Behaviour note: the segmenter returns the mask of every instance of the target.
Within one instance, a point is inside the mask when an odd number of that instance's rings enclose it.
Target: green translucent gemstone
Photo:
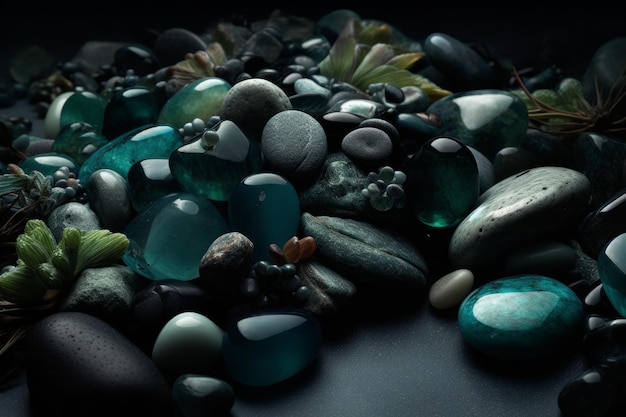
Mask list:
[[[216,238],[229,231],[228,225],[222,214],[210,200],[190,193],[180,192],[170,194],[152,203],[131,220],[124,232],[130,242],[127,250],[123,257],[123,261],[138,274],[152,280],[173,279],[186,281],[198,278],[200,262],[207,249]]]
[[[98,131],[100,130],[88,123],[84,122],[76,122],[65,126],[61,129],[53,143],[52,149],[54,152],[66,154],[74,159],[79,166],[83,164],[85,160],[99,148],[110,141]]]
[[[529,274],[505,277],[491,281],[474,290],[463,300],[458,312],[458,325],[463,338],[471,346],[481,353],[494,358],[510,360],[523,360],[540,358],[561,351],[580,336],[581,325],[584,318],[584,309],[581,301],[573,290],[560,281],[546,276]]]
[[[149,158],[137,162],[132,165],[128,172],[128,181],[131,203],[134,209],[138,212],[142,210],[150,203],[168,194],[175,192],[182,191],[177,181],[172,176],[167,158]]]
[[[68,167],[70,171],[76,173],[78,170],[78,166],[72,158],[66,155],[54,152],[49,152],[47,153],[35,154],[23,160],[19,163],[19,166],[27,175],[36,170],[46,176],[52,176],[61,167]]]
[[[321,344],[321,327],[317,318],[304,310],[287,310],[276,312],[266,312],[241,318],[228,324],[225,331],[222,349],[222,354],[227,372],[238,382],[245,385],[258,387],[267,386],[284,381],[298,374],[308,366],[318,357]]]
[[[599,254],[597,262],[599,276],[605,293],[610,302],[617,312],[626,317],[626,233],[622,233],[613,238],[609,242]]]
[[[206,122],[212,117],[220,115],[223,101],[226,95],[232,86],[223,79],[218,77],[206,77],[192,82],[182,88],[166,101],[160,111],[158,118],[158,122],[172,125],[177,128],[182,128],[186,123],[190,122],[194,119],[199,118]]]
[[[157,123],[160,107],[160,103],[158,98],[154,91],[148,88],[135,86],[115,92],[108,102],[105,109],[104,114],[102,133],[109,139],[115,138],[133,129],[146,125]]]
[[[407,186],[406,198],[415,216],[423,223],[429,226],[439,228],[452,227],[458,224],[474,207],[480,193],[480,180],[477,163],[470,149],[456,139],[448,137],[436,137],[423,144],[420,151],[409,160],[407,172]]]
[[[94,152],[82,165],[79,172],[79,179],[88,183],[89,178],[96,170],[106,168],[118,172],[125,180],[131,166],[138,161],[149,158],[168,158],[172,151],[183,144],[183,138],[177,129],[169,125],[156,124],[135,129],[111,141]]]
[[[62,128],[69,124],[77,122],[83,122],[91,124],[98,130],[102,130],[106,102],[104,98],[92,92],[86,91],[70,91],[59,94],[52,102],[48,108],[44,122],[44,134],[46,138],[54,139]]]
[[[215,130],[209,130],[195,140],[178,148],[171,154],[169,159],[172,174],[185,190],[208,198],[217,201],[227,201],[235,188],[244,177],[260,172],[263,165],[263,159],[260,147],[257,141],[251,141],[232,121],[224,120],[217,125]]]
[[[228,217],[232,229],[243,234],[254,243],[254,260],[272,261],[269,251],[270,244],[276,244],[281,247],[292,237],[297,235],[300,218],[300,202],[296,191],[292,184],[283,177],[273,173],[258,173],[245,178],[240,182],[231,195],[228,206]]]

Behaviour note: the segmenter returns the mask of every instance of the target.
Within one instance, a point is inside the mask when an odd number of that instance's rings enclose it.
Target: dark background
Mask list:
[[[562,387],[587,367],[575,346],[558,357],[528,365],[494,363],[477,356],[465,346],[458,331],[455,315],[432,310],[424,297],[398,311],[377,312],[375,305],[366,308],[325,342],[318,362],[302,375],[284,386],[251,393],[240,392],[232,412],[232,416],[313,417],[363,417],[470,416],[493,417],[559,416],[557,397]],[[349,7],[365,18],[386,21],[417,41],[434,32],[444,32],[463,41],[483,43],[495,56],[503,57],[522,67],[551,60],[559,62],[569,76],[581,75],[597,47],[613,37],[625,35],[622,15],[609,7],[553,8],[521,2],[511,3],[501,8],[455,7],[444,1],[422,6],[419,2],[408,2],[412,7],[383,1],[378,8]],[[275,7],[228,8],[215,2],[199,2],[182,0],[160,5],[150,2],[113,2],[35,5],[3,4],[0,9],[0,68],[4,72],[10,59],[20,48],[34,43],[49,49],[60,61],[69,59],[86,40],[128,40],[147,39],[145,34],[180,26],[199,33],[218,19],[237,13],[253,20],[266,18]],[[24,385],[24,374],[0,388],[0,417],[28,417],[28,393]],[[282,11],[316,20],[334,8],[311,8],[299,2],[288,6],[278,6]],[[0,109],[3,114],[16,109]]]

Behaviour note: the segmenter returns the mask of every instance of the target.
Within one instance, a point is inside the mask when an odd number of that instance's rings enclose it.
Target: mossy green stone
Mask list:
[[[206,122],[213,116],[220,116],[223,102],[226,95],[231,88],[230,84],[221,78],[217,77],[206,77],[194,81],[182,88],[166,101],[161,110],[157,119],[159,123],[169,124],[177,128],[182,128],[186,123],[191,122],[194,118],[199,118]]]
[[[555,279],[541,275],[515,275],[494,280],[482,285],[471,292],[463,301],[458,312],[458,325],[463,338],[471,346],[486,356],[507,360],[528,360],[542,358],[560,351],[579,337],[584,317],[584,312],[582,302],[570,287]]]

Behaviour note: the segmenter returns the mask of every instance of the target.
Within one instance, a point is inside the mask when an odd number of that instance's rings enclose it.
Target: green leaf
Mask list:
[[[46,293],[47,289],[43,283],[35,275],[33,271],[24,264],[19,262],[15,268],[0,275],[0,297],[4,300],[15,303],[23,303],[28,304],[38,302],[42,300]]]
[[[15,247],[18,258],[23,261],[26,266],[34,271],[38,266],[40,264],[49,260],[52,253],[47,246],[41,243],[37,238],[32,236],[29,234],[21,234],[16,239],[16,243]]]
[[[75,274],[79,274],[85,269],[97,266],[109,264],[116,262],[125,252],[129,244],[128,238],[123,233],[114,233],[105,229],[84,231],[82,237],[77,259]]]
[[[0,176],[0,196],[16,192],[28,186],[30,182],[30,176],[23,174],[4,174]]]

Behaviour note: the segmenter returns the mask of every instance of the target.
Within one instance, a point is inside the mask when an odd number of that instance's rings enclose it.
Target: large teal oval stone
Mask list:
[[[622,233],[612,239],[609,242],[600,253],[597,260],[598,272],[605,293],[610,302],[617,312],[626,317],[626,233]]]
[[[182,128],[186,123],[191,122],[194,118],[199,118],[206,122],[213,116],[218,116],[221,114],[222,104],[226,95],[231,88],[231,85],[223,79],[218,77],[205,77],[192,82],[182,88],[166,101],[161,109],[157,119],[159,123],[169,124],[177,128]]]
[[[64,127],[72,123],[81,122],[89,123],[99,131],[102,129],[106,104],[105,99],[99,95],[89,91],[69,91],[60,94],[53,100],[48,109],[44,121],[44,134],[46,138],[55,139],[60,130]]]
[[[53,143],[52,148],[53,152],[62,153],[73,158],[80,167],[88,157],[101,147],[109,143],[109,141],[100,131],[100,129],[86,122],[76,122],[65,126],[59,131]]]
[[[540,358],[558,352],[578,337],[584,315],[582,302],[569,286],[557,280],[543,275],[516,275],[491,281],[472,291],[464,300],[459,308],[458,317],[459,329],[465,341],[478,351],[490,357],[508,360],[524,360]]]
[[[46,176],[53,176],[56,171],[61,167],[67,167],[71,172],[76,173],[78,170],[78,165],[70,156],[55,152],[47,152],[43,153],[32,155],[23,160],[17,165],[27,174],[37,171]]]
[[[135,216],[123,231],[129,241],[129,246],[122,259],[130,268],[138,274],[152,280],[173,279],[186,281],[198,278],[201,259],[213,241],[221,235],[229,231],[228,224],[216,206],[206,198],[184,192],[167,194],[149,205]]]
[[[94,152],[82,165],[79,172],[79,179],[87,184],[91,175],[99,169],[105,168],[110,169],[120,174],[124,179],[128,179],[128,172],[133,164],[139,161],[150,158],[169,158],[171,152],[183,144],[183,137],[177,129],[169,125],[156,124],[138,128],[116,138]]]
[[[226,327],[223,340],[222,351],[225,368],[232,378],[243,385],[258,387],[272,385],[287,380],[304,370],[318,357],[321,346],[322,333],[320,324],[317,318],[305,310],[287,310],[274,312],[264,312],[244,317],[229,323]]]

